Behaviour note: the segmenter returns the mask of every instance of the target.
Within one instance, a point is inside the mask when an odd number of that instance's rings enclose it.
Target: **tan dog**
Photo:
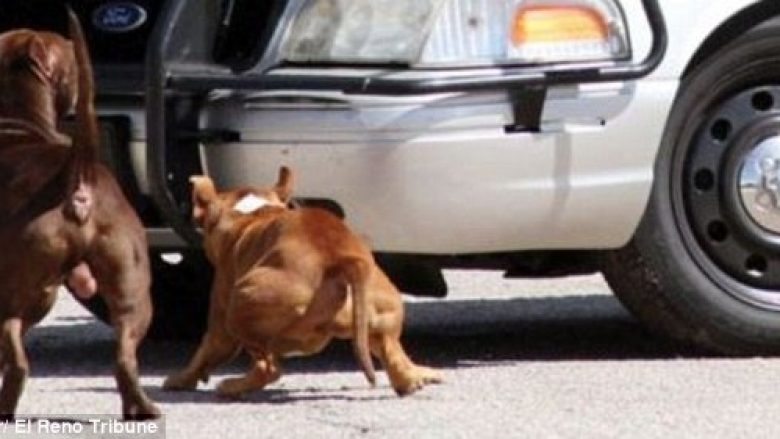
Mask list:
[[[92,71],[80,26],[76,17],[70,13],[70,30],[75,46],[52,34],[15,31],[0,36],[1,117],[0,124],[0,240],[5,250],[0,253],[0,326],[3,378],[0,394],[0,418],[13,418],[29,369],[22,338],[28,329],[46,315],[55,300],[58,286],[68,274],[93,282],[107,303],[118,337],[116,378],[125,419],[145,419],[159,416],[159,411],[141,388],[138,381],[136,350],[148,327],[151,317],[149,262],[144,229],[109,171],[96,160],[99,138],[94,106]],[[76,133],[72,143],[56,129],[57,120],[73,103],[74,89],[77,93],[76,110]]]
[[[349,230],[342,221],[328,211],[312,208],[286,208],[292,189],[292,174],[287,168],[282,168],[276,186],[266,190],[248,188],[218,193],[209,177],[193,177],[193,217],[204,230],[204,247],[207,256],[215,267],[215,278],[212,290],[208,329],[194,357],[184,371],[168,378],[163,385],[167,389],[194,389],[199,380],[206,380],[214,368],[230,359],[243,347],[254,359],[252,369],[243,377],[224,380],[218,387],[219,394],[235,397],[263,387],[280,377],[280,357],[295,354],[313,354],[323,350],[333,337],[353,340],[356,355],[369,382],[374,383],[375,377],[369,350],[384,364],[394,390],[400,395],[407,395],[430,383],[440,383],[441,377],[437,371],[414,364],[405,353],[400,342],[403,319],[402,296],[374,262],[370,249]]]

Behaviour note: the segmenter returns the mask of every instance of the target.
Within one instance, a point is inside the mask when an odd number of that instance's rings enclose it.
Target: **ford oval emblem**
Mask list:
[[[141,6],[131,2],[111,2],[100,6],[93,12],[92,19],[94,26],[103,31],[120,33],[132,31],[143,25],[147,19],[147,11]]]

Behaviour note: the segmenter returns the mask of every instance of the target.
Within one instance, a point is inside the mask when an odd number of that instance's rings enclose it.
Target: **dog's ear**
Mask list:
[[[278,180],[274,188],[274,191],[283,203],[287,204],[292,196],[294,184],[294,179],[292,171],[287,166],[282,166],[279,171]]]
[[[65,64],[69,67],[62,70],[60,78],[52,78],[57,82],[56,86],[58,90],[55,103],[58,114],[58,117],[62,117],[75,108],[76,101],[78,94],[78,77],[79,73],[77,68],[75,68],[76,63],[73,54],[73,42],[67,41],[65,46],[69,49],[64,56],[67,61]]]
[[[48,51],[44,42],[39,36],[32,36],[29,41],[27,50],[29,59],[37,66],[40,71],[47,79],[51,79],[53,75],[56,61],[54,55]]]
[[[190,176],[190,183],[193,185],[192,192],[193,218],[198,224],[203,225],[210,205],[213,201],[217,199],[217,193],[213,182],[208,176]]]

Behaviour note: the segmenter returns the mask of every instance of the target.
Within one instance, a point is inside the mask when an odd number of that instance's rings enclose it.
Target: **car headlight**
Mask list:
[[[287,32],[282,44],[281,57],[289,62],[306,63],[399,64],[423,68],[428,67],[514,65],[585,61],[615,61],[630,58],[630,47],[626,22],[621,10],[614,0],[309,0],[298,13]]]

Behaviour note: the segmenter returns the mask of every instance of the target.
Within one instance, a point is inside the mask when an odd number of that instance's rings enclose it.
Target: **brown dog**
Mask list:
[[[76,17],[70,13],[70,30],[74,46],[53,34],[13,31],[0,36],[0,97],[0,226],[0,240],[5,250],[0,253],[0,327],[3,379],[0,395],[0,418],[13,418],[29,369],[22,339],[25,332],[48,312],[56,297],[57,288],[69,272],[93,281],[108,305],[118,338],[116,378],[125,419],[146,419],[159,416],[159,411],[141,388],[138,381],[136,350],[148,327],[151,317],[149,264],[144,229],[109,171],[97,162],[98,130],[93,104],[94,95],[91,67],[81,29]],[[56,129],[57,119],[71,107],[76,94],[76,132],[72,143]]]
[[[246,349],[254,358],[253,367],[244,377],[224,380],[218,387],[219,394],[234,397],[262,388],[280,377],[280,357],[295,354],[313,354],[322,350],[332,338],[353,338],[356,355],[368,380],[373,384],[376,379],[368,348],[384,364],[394,390],[400,395],[407,395],[430,383],[441,382],[438,371],[413,364],[399,342],[404,317],[401,295],[375,263],[369,248],[350,231],[341,220],[327,211],[313,208],[286,208],[292,189],[292,174],[287,168],[282,168],[277,185],[267,190],[246,188],[218,194],[209,177],[192,177],[194,219],[203,228],[205,253],[216,269],[211,299],[208,329],[194,357],[184,371],[168,378],[163,385],[168,389],[194,389],[198,380],[206,380],[214,368],[233,357],[240,348]]]
[[[55,33],[34,31],[23,29],[0,34],[0,129],[3,135],[0,156],[0,198],[4,202],[0,215],[0,219],[14,215],[41,187],[59,173],[68,160],[70,139],[59,132],[57,124],[63,116],[73,108],[78,90],[78,72],[72,43]]]
[[[21,29],[0,34],[0,90],[14,90],[9,93],[0,93],[0,130],[3,134],[4,152],[0,157],[0,200],[5,200],[5,215],[11,215],[19,209],[19,204],[29,199],[40,190],[39,185],[47,182],[62,169],[67,159],[66,150],[59,148],[71,145],[71,139],[60,132],[58,124],[74,106],[78,91],[78,72],[72,43],[56,33]],[[96,283],[87,265],[82,263],[73,270],[68,278],[68,286],[79,298],[90,298],[96,291]],[[70,200],[74,202],[70,210],[83,216],[88,214],[88,194],[82,189]],[[37,143],[36,147],[30,147],[29,143]],[[15,151],[10,149],[12,145],[16,146]]]
[[[57,122],[73,108],[78,90],[78,72],[72,43],[55,33],[21,29],[0,34],[0,78],[0,90],[4,91],[0,96],[0,117],[8,117],[29,121],[33,127],[37,127],[37,134],[41,134],[55,142],[70,142],[57,131]],[[40,93],[42,85],[46,87],[48,93]]]

